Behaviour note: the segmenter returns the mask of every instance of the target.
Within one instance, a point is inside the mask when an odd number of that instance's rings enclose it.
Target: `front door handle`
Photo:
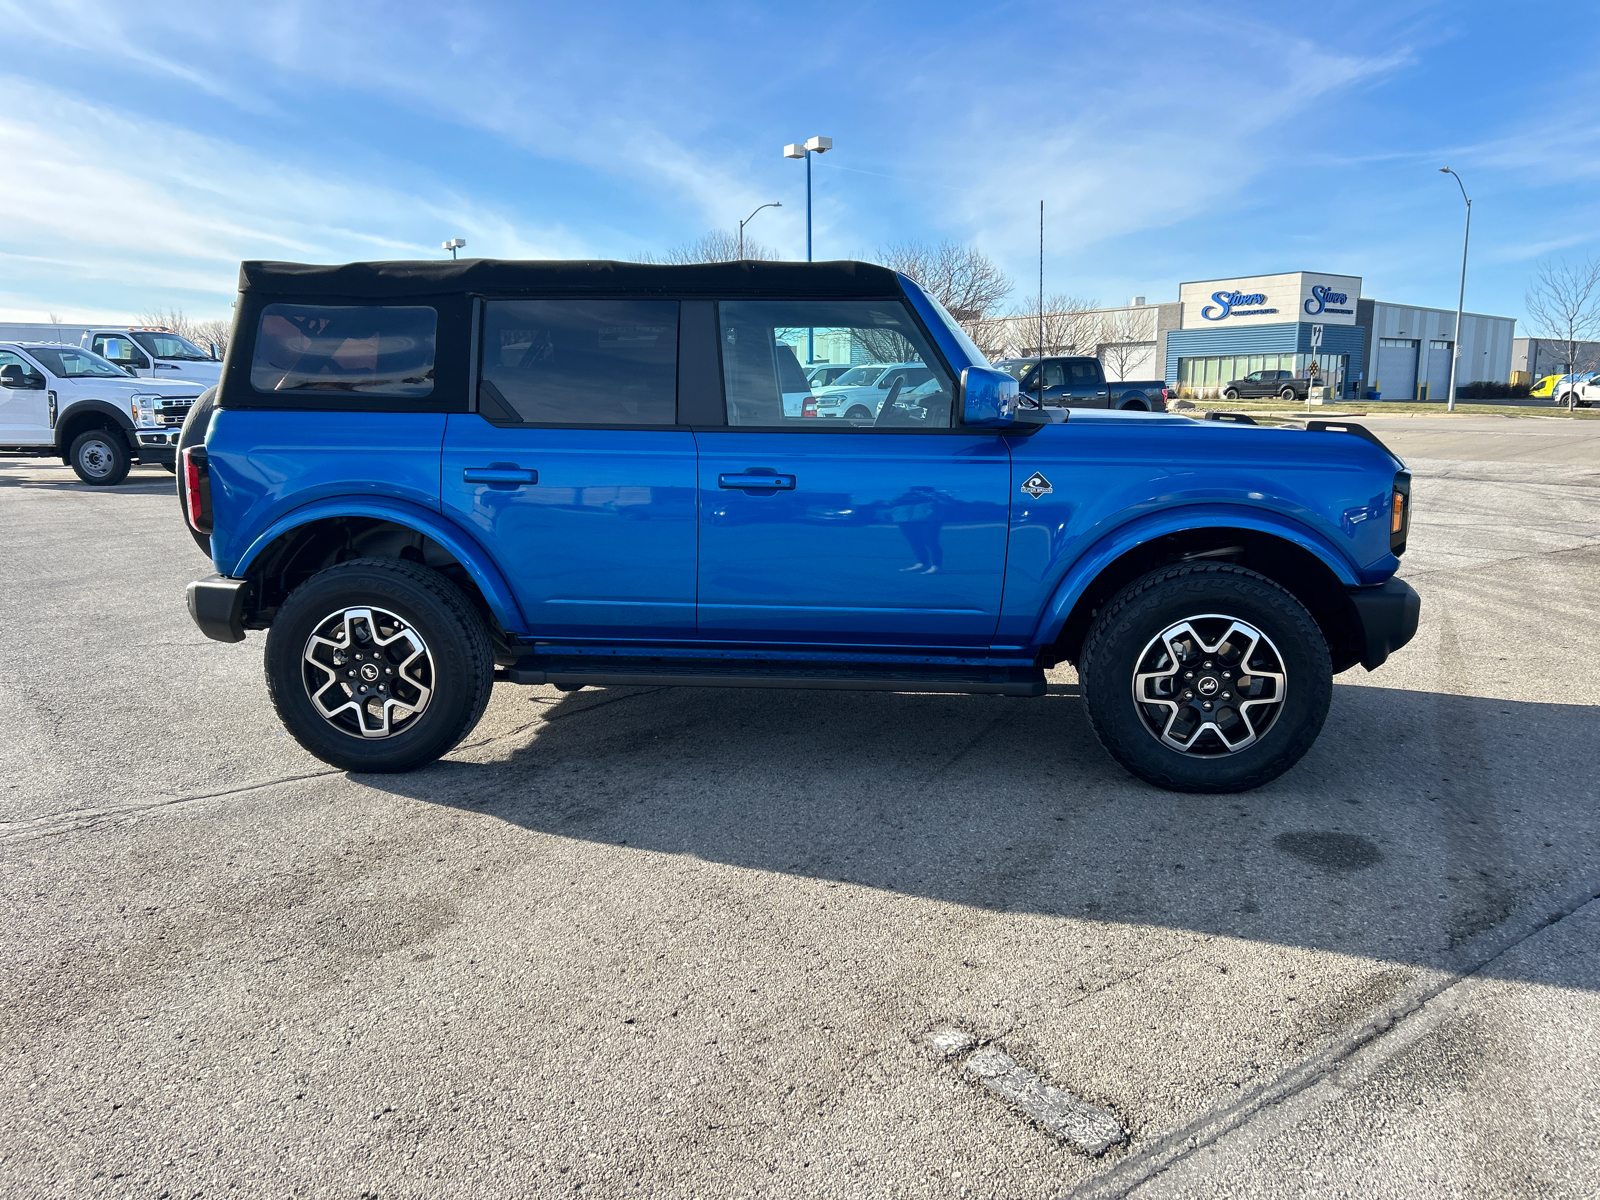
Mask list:
[[[468,467],[463,470],[463,481],[469,483],[510,485],[533,484],[538,483],[538,471],[531,469],[525,469],[509,464],[494,464],[489,466],[476,468]]]
[[[788,475],[746,472],[718,474],[719,488],[729,489],[793,490],[796,485],[796,476]]]

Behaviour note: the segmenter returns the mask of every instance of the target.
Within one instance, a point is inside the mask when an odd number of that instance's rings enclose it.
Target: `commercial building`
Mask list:
[[[1544,376],[1588,372],[1600,369],[1600,342],[1590,341],[1569,342],[1557,339],[1524,337],[1514,339],[1513,344],[1511,383],[1535,384]]]
[[[1037,317],[1010,318],[1003,339],[1010,353],[1032,355],[1042,339],[1047,353],[1096,354],[1112,379],[1163,379],[1194,397],[1217,397],[1229,382],[1261,370],[1286,370],[1299,379],[1312,374],[1337,396],[1391,399],[1445,398],[1456,341],[1454,311],[1363,298],[1361,277],[1302,271],[1182,283],[1177,301],[1146,305],[1139,296],[1132,305],[1064,314],[1046,314],[1041,333]],[[1476,381],[1507,381],[1512,369],[1514,318],[1463,313],[1458,386]]]

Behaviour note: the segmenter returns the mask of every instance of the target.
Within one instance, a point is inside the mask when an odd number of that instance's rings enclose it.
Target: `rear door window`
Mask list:
[[[548,425],[666,426],[676,424],[678,320],[678,302],[651,300],[504,300],[485,303],[478,411],[492,422]],[[792,364],[798,391],[808,388],[797,362]]]
[[[268,304],[261,313],[251,368],[251,385],[259,392],[283,394],[342,393],[358,396],[415,399],[429,396],[433,392],[438,312],[430,306]]]

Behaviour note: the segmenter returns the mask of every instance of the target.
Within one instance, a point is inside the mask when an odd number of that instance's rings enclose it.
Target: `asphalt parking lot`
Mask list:
[[[1425,601],[1419,637],[1382,669],[1338,676],[1328,727],[1305,761],[1273,785],[1240,796],[1171,796],[1125,776],[1093,741],[1070,671],[1041,699],[693,689],[530,689],[499,683],[483,724],[449,759],[409,776],[346,776],[304,754],[273,718],[261,674],[261,634],[233,647],[206,642],[183,611],[183,584],[209,569],[180,524],[169,474],[141,467],[118,489],[90,489],[47,460],[0,457],[0,624],[8,644],[0,694],[0,1191],[15,1196],[1360,1196],[1591,1196],[1600,1173],[1600,902],[1597,675],[1584,638],[1600,605],[1600,424],[1550,419],[1370,419],[1415,471],[1413,541],[1402,571]],[[973,1056],[990,1049],[1114,1119],[1126,1139],[1095,1156],[1073,1146],[987,1087]],[[927,1040],[939,1030],[966,1035],[948,1056]]]

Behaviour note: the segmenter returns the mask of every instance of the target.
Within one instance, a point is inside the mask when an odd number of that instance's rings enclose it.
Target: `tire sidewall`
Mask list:
[[[274,618],[266,641],[265,670],[274,705],[286,728],[308,752],[340,769],[363,772],[403,771],[436,759],[454,746],[478,718],[487,681],[478,675],[492,671],[492,658],[487,657],[487,636],[480,623],[475,630],[462,617],[479,620],[463,598],[462,612],[400,571],[368,566],[332,567],[298,587]],[[366,739],[340,731],[318,713],[305,688],[301,668],[303,650],[312,632],[334,613],[359,606],[386,609],[417,630],[433,659],[434,689],[428,706],[404,731],[384,739]],[[441,587],[453,587],[441,577],[437,582]]]
[[[1105,610],[1086,640],[1083,687],[1090,718],[1098,736],[1115,758],[1136,775],[1162,787],[1180,791],[1227,792],[1254,788],[1285,772],[1304,755],[1322,728],[1331,698],[1331,664],[1325,640],[1313,618],[1295,598],[1269,580],[1241,568],[1224,567],[1175,572],[1150,586],[1139,580]],[[1214,614],[1236,617],[1259,628],[1279,650],[1287,676],[1286,700],[1274,723],[1256,743],[1232,754],[1209,758],[1185,754],[1163,744],[1146,728],[1133,701],[1132,684],[1135,666],[1150,641],[1166,628],[1185,619]]]
[[[69,450],[70,464],[81,481],[91,486],[113,486],[125,479],[131,467],[131,453],[115,431],[95,427],[76,436]],[[96,476],[83,465],[82,456],[86,449],[96,443],[104,445],[110,456],[112,464],[110,469],[102,475]]]

